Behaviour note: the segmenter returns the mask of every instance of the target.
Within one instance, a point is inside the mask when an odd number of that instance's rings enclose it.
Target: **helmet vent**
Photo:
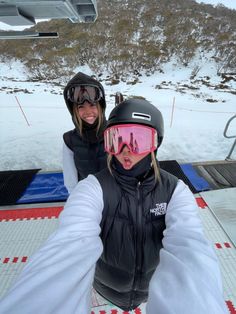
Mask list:
[[[132,118],[140,119],[144,120],[151,121],[151,116],[147,114],[135,112],[132,113]]]

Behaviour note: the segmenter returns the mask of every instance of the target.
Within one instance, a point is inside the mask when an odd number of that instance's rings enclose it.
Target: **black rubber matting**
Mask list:
[[[159,161],[160,168],[161,168],[166,171],[174,175],[178,178],[182,180],[185,184],[189,186],[190,190],[194,193],[196,193],[198,192],[191,183],[189,179],[187,177],[182,170],[180,166],[176,160],[169,160],[165,161]]]
[[[209,175],[208,181],[209,181],[213,188],[218,189],[233,187],[236,187],[236,163],[224,163],[222,164],[204,165],[197,167],[198,172],[202,172],[202,167],[205,171],[205,173]]]
[[[31,182],[36,174],[40,169],[34,169],[32,170],[26,170],[4,171],[0,171],[0,204],[1,206],[8,205],[12,205],[16,204],[17,200],[22,196],[25,190]]]

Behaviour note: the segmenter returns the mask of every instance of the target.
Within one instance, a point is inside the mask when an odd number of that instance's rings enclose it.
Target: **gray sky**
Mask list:
[[[236,11],[236,0],[195,0],[196,2],[201,3],[201,2],[204,3],[209,4],[216,5],[220,3],[227,7],[231,8],[229,9],[235,9]]]
[[[206,3],[214,5],[216,5],[220,3],[231,9],[235,9],[236,11],[236,0],[195,0],[196,2],[201,3]],[[26,26],[21,27],[17,26],[19,27],[10,26],[4,23],[1,23],[0,21],[0,30],[14,30],[18,31],[22,30],[26,28]]]

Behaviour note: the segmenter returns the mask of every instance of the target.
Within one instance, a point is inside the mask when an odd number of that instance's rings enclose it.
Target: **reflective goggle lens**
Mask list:
[[[89,103],[96,104],[102,97],[102,93],[100,89],[98,87],[94,86],[80,85],[81,86],[71,87],[68,91],[68,95],[67,93],[68,98],[70,101],[79,105],[84,103],[86,101],[91,102]]]
[[[128,147],[131,153],[136,154],[142,154],[153,151],[157,149],[157,134],[156,130],[150,127],[142,125],[134,124],[126,124],[124,125],[116,125],[109,128],[105,130],[104,134],[105,150],[109,153],[115,155],[119,154],[124,145]]]

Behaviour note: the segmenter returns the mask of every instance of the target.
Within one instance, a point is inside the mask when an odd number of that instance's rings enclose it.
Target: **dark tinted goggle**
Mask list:
[[[124,124],[120,125],[115,125],[105,130],[104,134],[104,138],[105,150],[112,155],[116,155],[120,153],[122,149],[125,145],[129,148],[130,152],[134,154],[142,154],[151,152],[157,150],[157,134],[156,130],[150,127],[144,125],[134,124]]]
[[[97,86],[85,85],[81,85],[73,87],[72,87],[68,89],[67,96],[68,99],[72,102],[79,105],[83,104],[86,100],[87,101],[92,104],[96,105],[98,101],[99,102],[103,96],[102,92]]]

